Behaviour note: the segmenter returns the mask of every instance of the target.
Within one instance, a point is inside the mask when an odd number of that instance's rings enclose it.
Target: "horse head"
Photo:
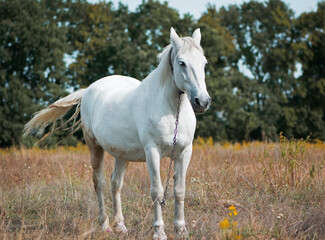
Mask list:
[[[211,99],[208,93],[206,88],[205,77],[205,65],[208,63],[204,55],[202,47],[200,45],[201,37],[200,28],[196,29],[191,37],[184,37],[180,38],[172,27],[170,31],[171,47],[172,45],[170,56],[171,66],[173,71],[174,79],[176,85],[179,90],[186,93],[189,100],[193,108],[194,112],[199,113],[203,113],[207,110],[211,103]]]

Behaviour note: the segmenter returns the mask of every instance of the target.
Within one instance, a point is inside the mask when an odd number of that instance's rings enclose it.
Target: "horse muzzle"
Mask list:
[[[209,95],[205,95],[207,96],[195,96],[195,97],[191,99],[191,104],[195,113],[200,114],[204,113],[208,109],[211,104],[211,99]]]

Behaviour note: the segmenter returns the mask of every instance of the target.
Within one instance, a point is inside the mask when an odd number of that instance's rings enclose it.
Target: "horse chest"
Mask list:
[[[175,117],[171,115],[165,115],[167,116],[162,116],[155,120],[151,121],[152,129],[156,129],[150,135],[153,137],[156,144],[159,147],[163,157],[166,156],[170,156],[173,147],[175,135],[175,127],[176,129],[175,121]],[[180,151],[186,147],[191,144],[194,136],[195,126],[195,119],[191,118],[191,117],[183,115],[179,117],[179,123],[177,127],[176,140],[176,151]]]

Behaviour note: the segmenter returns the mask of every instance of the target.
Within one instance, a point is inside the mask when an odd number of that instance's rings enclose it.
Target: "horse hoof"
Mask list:
[[[167,237],[164,231],[162,230],[158,230],[160,231],[156,231],[153,236],[153,239],[156,240],[167,240]]]
[[[175,227],[176,235],[177,233],[177,238],[180,239],[187,238],[189,235],[188,231],[186,227],[187,226],[178,226],[180,227]]]
[[[127,228],[126,227],[123,222],[119,222],[121,223],[116,223],[114,226],[114,230],[116,233],[127,234],[128,232]]]
[[[106,215],[106,218],[101,225],[101,229],[102,231],[111,232],[111,228],[109,224],[109,219]]]

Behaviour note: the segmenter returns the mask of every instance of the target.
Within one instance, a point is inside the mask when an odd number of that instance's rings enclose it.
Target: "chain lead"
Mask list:
[[[170,175],[172,170],[172,164],[174,160],[175,148],[176,148],[177,140],[177,136],[179,120],[180,107],[181,101],[181,96],[182,92],[180,92],[178,97],[177,106],[176,116],[174,133],[172,150],[171,153],[169,168],[166,182],[165,187],[163,198],[160,204],[162,208],[165,206],[166,202],[168,187],[170,179]]]

